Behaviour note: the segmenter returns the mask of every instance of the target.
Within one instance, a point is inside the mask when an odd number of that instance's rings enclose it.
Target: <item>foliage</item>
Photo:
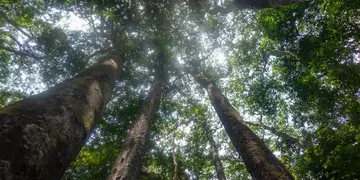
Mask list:
[[[111,0],[76,1],[72,0],[60,1],[19,1],[1,1],[0,9],[0,108],[8,105],[74,76],[87,67],[103,59],[113,50],[122,50],[125,54],[125,66],[110,102],[84,148],[62,179],[102,179],[106,178],[119,150],[121,144],[149,89],[150,83],[158,69],[159,57],[163,57],[167,65],[161,72],[166,75],[164,94],[159,112],[152,125],[148,152],[143,159],[143,179],[171,179],[174,173],[172,153],[175,152],[179,166],[178,177],[185,179],[216,179],[215,170],[211,163],[210,148],[202,127],[195,121],[207,116],[215,140],[219,146],[220,156],[228,179],[249,179],[249,174],[229,140],[203,91],[189,74],[195,65],[202,72],[212,78],[245,120],[259,125],[249,125],[275,153],[297,179],[359,179],[360,121],[360,59],[359,48],[360,18],[359,3],[349,0],[319,0],[259,11],[235,10],[228,15],[210,14],[210,10],[221,2],[200,0],[190,1],[131,0],[127,1]],[[66,16],[83,20],[87,26],[75,30],[65,25]],[[304,149],[280,136],[281,133],[305,141],[311,146]],[[281,132],[276,134],[265,127],[269,127]]]

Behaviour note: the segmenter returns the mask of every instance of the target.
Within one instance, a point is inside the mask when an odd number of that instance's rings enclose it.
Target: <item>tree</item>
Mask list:
[[[3,107],[51,87],[78,74],[88,66],[95,63],[110,49],[117,49],[117,45],[122,45],[126,59],[120,81],[116,83],[112,98],[104,110],[102,118],[98,120],[84,147],[63,178],[80,180],[105,179],[108,175],[121,146],[151,86],[153,69],[148,67],[158,59],[151,57],[158,52],[153,39],[163,39],[172,58],[164,73],[169,76],[164,81],[162,102],[150,126],[149,141],[141,162],[139,179],[172,179],[176,173],[178,179],[216,179],[216,169],[212,162],[210,144],[200,123],[190,120],[195,116],[199,120],[203,107],[209,107],[212,101],[204,97],[202,89],[187,71],[186,60],[201,59],[201,72],[215,82],[216,86],[243,118],[245,123],[278,158],[296,179],[359,179],[359,107],[359,2],[348,0],[312,1],[274,8],[257,7],[248,1],[233,8],[226,16],[215,14],[217,4],[229,12],[234,2],[229,4],[230,0],[222,1],[197,0],[185,1],[134,0],[122,1],[117,0],[65,1],[24,0],[20,1],[3,1],[0,5],[0,106]],[[207,123],[219,151],[224,173],[228,179],[250,179],[249,174],[234,145],[219,121],[214,109],[209,108],[207,112]],[[297,147],[297,140],[304,140],[310,145],[306,148]],[[174,174],[174,148],[178,170]],[[176,146],[171,142],[175,126]],[[113,43],[114,36],[124,37]]]
[[[138,179],[142,166],[141,167],[142,155],[146,152],[150,131],[150,124],[159,108],[161,97],[162,91],[162,87],[164,83],[164,64],[167,60],[164,52],[159,52],[159,59],[156,65],[155,72],[156,73],[154,81],[150,91],[143,104],[140,111],[132,125],[129,134],[122,144],[121,146],[121,150],[112,169],[108,178],[109,180],[122,179],[126,180],[131,179]]]
[[[113,58],[102,61],[89,68],[72,79],[63,82],[38,95],[33,96],[1,109],[0,108],[1,129],[0,137],[1,153],[1,177],[4,179],[59,179],[79,152],[89,135],[93,129],[96,122],[100,117],[105,106],[109,101],[117,78],[123,66],[123,54],[116,54]]]
[[[249,127],[247,127],[243,120],[236,110],[232,107],[227,98],[221,93],[220,89],[216,86],[214,82],[209,79],[205,76],[195,72],[193,76],[202,87],[207,90],[208,94],[213,106],[217,113],[224,127],[232,142],[239,154],[243,159],[247,169],[254,179],[294,179],[281,163],[264,144]]]
[[[209,127],[208,126],[206,118],[204,118],[201,123],[202,126],[205,132],[205,134],[208,140],[210,145],[211,151],[212,162],[216,170],[217,176],[219,180],[226,180],[226,176],[225,175],[223,166],[219,156],[219,152],[215,141],[212,135],[212,133]]]
[[[301,137],[312,145],[305,151],[276,143],[277,149],[281,151],[282,159],[288,164],[294,165],[293,173],[299,178],[340,179],[356,179],[360,175],[356,172],[359,155],[354,153],[359,147],[356,137],[358,126],[358,111],[350,110],[359,108],[357,92],[360,86],[358,78],[347,82],[359,73],[359,64],[357,60],[356,50],[358,46],[358,24],[354,27],[353,17],[360,15],[353,10],[359,7],[352,1],[335,1],[314,1],[308,4],[289,6],[275,10],[269,9],[261,12],[258,21],[260,26],[260,30],[264,35],[259,46],[252,51],[252,45],[246,53],[253,57],[268,60],[262,62],[259,69],[263,66],[273,70],[259,71],[250,77],[243,76],[243,84],[251,84],[253,93],[247,104],[253,111],[268,117],[262,122],[284,132],[291,133],[293,137]],[[279,55],[269,58],[262,52],[275,52],[273,51],[291,52],[292,55]],[[245,79],[257,79],[251,83]],[[261,84],[261,74],[265,75]],[[235,70],[244,69],[243,65]],[[340,167],[353,167],[344,169]]]
[[[173,170],[174,168],[173,173],[173,180],[177,180],[178,178],[178,167],[179,169],[177,159],[177,153],[175,149],[174,149],[172,153],[173,163]]]
[[[174,148],[172,152],[172,156],[173,170],[173,175],[172,179],[175,180],[188,180],[187,174],[185,173],[183,168],[182,167],[183,162],[181,160],[181,155],[178,148]],[[175,147],[176,147],[175,143],[174,146]]]

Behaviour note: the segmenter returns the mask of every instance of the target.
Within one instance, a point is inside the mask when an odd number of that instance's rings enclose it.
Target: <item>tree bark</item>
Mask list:
[[[1,109],[0,111],[0,179],[4,180],[19,179],[23,180],[30,179],[60,179],[67,168],[83,146],[86,139],[93,129],[95,121],[99,119],[106,104],[108,103],[118,75],[123,66],[122,57],[120,60],[108,59],[98,63],[79,74],[72,79],[67,80],[51,88],[44,92],[25,99]]]
[[[218,149],[217,147],[211,131],[207,124],[205,118],[203,122],[202,121],[202,126],[205,132],[207,138],[209,142],[211,149],[212,158],[212,162],[215,167],[217,174],[218,179],[221,180],[226,180],[226,176],[225,175],[223,166],[221,161],[219,157]]]
[[[296,138],[291,136],[287,134],[277,130],[276,128],[267,126],[262,124],[259,124],[251,122],[245,121],[245,123],[253,126],[257,126],[262,128],[266,130],[268,130],[275,135],[281,138],[285,141],[289,141],[287,142],[294,144],[299,147],[305,149],[307,149],[309,147],[309,143],[307,141]]]
[[[151,122],[159,108],[162,91],[163,78],[157,77],[140,111],[130,129],[130,133],[129,134],[123,143],[119,154],[108,178],[108,180],[136,180],[139,178],[139,174],[141,170],[141,160],[142,156],[146,153],[147,149],[147,144],[149,136],[149,130]]]
[[[292,176],[281,163],[265,145],[260,139],[244,122],[241,117],[238,113],[232,106],[227,98],[222,94],[220,89],[216,85],[213,81],[204,76],[200,74],[194,74],[194,77],[203,88],[207,89],[207,91],[213,106],[217,113],[225,129],[238,153],[240,154],[245,164],[247,169],[253,178],[257,180],[285,180],[294,179]]]

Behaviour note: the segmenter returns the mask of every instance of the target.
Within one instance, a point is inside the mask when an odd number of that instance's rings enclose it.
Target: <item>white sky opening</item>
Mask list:
[[[81,31],[86,31],[90,29],[90,27],[88,21],[71,12],[66,13],[68,14],[63,14],[63,18],[55,25],[57,25],[65,29],[65,30],[72,31],[80,30]]]

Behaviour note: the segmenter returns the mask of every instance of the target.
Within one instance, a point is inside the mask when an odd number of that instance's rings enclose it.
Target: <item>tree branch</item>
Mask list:
[[[13,26],[24,35],[30,39],[33,39],[33,37],[26,32],[14,21],[5,15],[4,13],[0,12],[0,15],[5,19],[7,23],[11,24]]]
[[[277,128],[267,126],[263,124],[259,124],[252,122],[248,121],[244,121],[245,123],[249,125],[254,126],[260,127],[266,130],[268,130],[275,135],[281,138],[286,141],[293,143],[299,147],[305,149],[309,147],[310,146],[309,143],[304,140],[299,139],[291,136],[276,129]]]
[[[16,50],[12,49],[8,47],[0,46],[0,49],[3,50],[10,52],[17,55],[29,57],[35,59],[40,59],[42,58],[31,54],[30,54]]]
[[[7,31],[2,31],[5,33],[7,33],[5,34],[11,38],[9,39],[12,39],[19,47],[20,48],[25,49],[24,45],[19,42],[16,38],[17,37],[14,37],[11,33]]]

